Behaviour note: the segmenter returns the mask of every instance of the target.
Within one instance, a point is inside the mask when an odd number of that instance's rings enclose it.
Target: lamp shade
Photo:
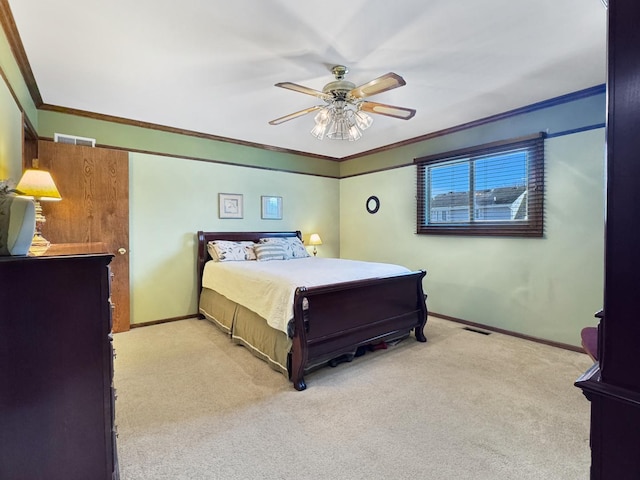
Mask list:
[[[21,196],[30,197],[37,200],[52,201],[61,200],[61,196],[56,186],[50,173],[46,171],[37,169],[27,169],[24,173],[16,188]]]
[[[322,241],[320,236],[316,233],[314,233],[310,235],[309,242],[310,245],[322,245]]]

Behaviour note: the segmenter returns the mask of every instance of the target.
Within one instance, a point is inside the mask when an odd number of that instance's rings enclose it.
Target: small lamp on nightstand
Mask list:
[[[61,196],[49,172],[35,168],[26,170],[16,188],[20,196],[28,197],[34,200],[36,220],[36,225],[35,232],[29,253],[33,255],[42,255],[49,247],[51,243],[42,236],[41,229],[46,220],[41,208],[40,201],[57,201],[61,200]],[[38,165],[34,159],[34,166]]]
[[[313,253],[314,257],[317,255],[317,251],[316,246],[318,245],[322,245],[322,241],[320,236],[316,233],[314,233],[310,235],[309,242],[310,245],[313,245]]]

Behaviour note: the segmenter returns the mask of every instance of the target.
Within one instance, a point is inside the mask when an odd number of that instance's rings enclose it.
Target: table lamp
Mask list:
[[[314,234],[311,234],[309,240],[309,244],[314,246],[313,251],[313,255],[315,256],[317,255],[317,251],[316,246],[318,245],[322,245],[322,241],[320,236],[316,233],[312,233]]]
[[[50,246],[50,242],[43,237],[41,230],[46,220],[41,208],[40,201],[57,201],[61,200],[61,196],[56,186],[50,173],[44,170],[35,169],[28,169],[24,172],[20,181],[16,187],[19,195],[34,199],[36,227],[33,239],[29,253],[33,255],[39,255],[45,252]]]

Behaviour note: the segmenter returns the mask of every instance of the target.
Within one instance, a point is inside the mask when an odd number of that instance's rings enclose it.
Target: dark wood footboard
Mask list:
[[[301,286],[295,291],[293,329],[289,333],[293,343],[290,355],[289,376],[296,390],[305,390],[304,371],[309,367],[354,352],[358,347],[400,337],[414,330],[417,341],[426,342],[424,330],[427,319],[426,297],[423,292],[422,281],[426,274],[424,270],[380,278],[347,282],[309,288]],[[219,239],[236,241],[249,240],[256,242],[263,237],[301,237],[300,231],[282,232],[200,232],[198,234],[197,270],[198,296],[201,290],[201,281],[204,265],[210,259],[206,246],[208,241]]]
[[[305,390],[304,371],[308,365],[330,360],[352,351],[358,347],[398,336],[413,329],[417,340],[426,343],[424,329],[427,319],[427,312],[422,283],[426,271],[415,271],[407,274],[307,288],[302,286],[296,290],[294,301],[294,326],[290,378],[296,390]]]

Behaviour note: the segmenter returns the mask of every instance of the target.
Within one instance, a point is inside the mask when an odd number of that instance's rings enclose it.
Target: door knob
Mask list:
[[[118,249],[118,253],[121,255],[123,255],[128,251],[124,248],[122,247]]]

